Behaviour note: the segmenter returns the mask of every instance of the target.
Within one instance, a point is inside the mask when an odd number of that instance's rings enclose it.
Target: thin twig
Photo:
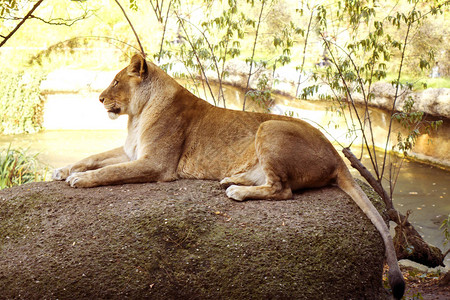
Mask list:
[[[210,43],[204,31],[201,30],[195,25],[191,22],[187,20],[183,19],[186,23],[187,22],[193,27],[199,31],[204,38],[210,50],[211,54],[211,59],[213,60],[216,70],[219,82],[219,88],[218,105],[220,102],[220,96],[222,96],[222,99],[224,106],[225,109],[226,107],[224,95],[222,83],[221,76],[220,72],[216,55],[214,53],[214,49]]]
[[[145,58],[146,56],[144,49],[140,41],[139,37],[136,32],[133,25],[132,24],[126,13],[124,9],[118,0],[115,0],[115,1],[122,11],[132,30],[135,36],[140,48],[140,51],[143,57]]]
[[[83,15],[77,18],[73,19],[67,19],[59,18],[47,20],[45,20],[41,18],[34,15],[31,15],[30,18],[33,18],[38,20],[44,23],[51,25],[61,25],[65,26],[70,27],[76,23],[80,21],[84,20],[90,17],[90,15],[86,11]]]
[[[343,83],[346,91],[347,96],[349,97],[350,101],[349,101],[355,112],[358,122],[360,126],[363,137],[363,140],[367,149],[370,149],[366,135],[363,129],[364,127],[360,117],[357,111],[356,106],[354,102],[350,88],[347,83],[341,69],[338,64],[335,57],[334,56],[329,44],[330,42],[326,40],[324,36],[322,34],[322,37],[325,43],[325,45],[329,52],[332,58],[332,60],[339,74],[339,76]],[[370,151],[367,152],[369,152],[369,156],[371,160],[371,163],[374,164],[374,160]],[[378,173],[377,176],[379,178]]]
[[[298,97],[301,83],[302,73],[304,68],[306,55],[306,50],[307,48],[309,35],[312,22],[314,14],[314,8],[316,7],[313,7],[311,11],[310,19],[309,19],[307,31],[304,43],[303,54],[302,61],[300,69],[296,92],[296,97]]]
[[[153,9],[158,20],[158,22],[162,23],[162,9],[164,1],[164,0],[161,1],[161,6],[160,8],[158,0],[154,1],[156,2],[156,7],[154,4],[152,0],[149,1]]]
[[[372,151],[374,161],[372,163],[376,174],[380,177],[378,179],[381,183],[381,177],[379,175],[378,165],[374,137],[372,123],[369,112],[369,95],[367,94],[366,93],[365,89],[359,69],[356,65],[349,52],[348,55],[345,50],[341,48],[341,49],[347,56],[351,62],[355,71],[356,71],[357,75],[357,79],[360,86],[363,97],[365,108],[364,112],[367,117],[364,118],[364,120],[368,120],[369,124],[369,129],[371,137],[372,147]],[[363,132],[365,129],[365,125],[362,129]],[[368,148],[369,154],[370,152],[370,148]]]
[[[406,50],[406,48],[410,31],[413,22],[409,21],[402,51],[401,59],[399,67],[398,75],[396,83],[396,90],[393,103],[392,108],[390,112],[391,116],[395,113],[395,108],[399,95],[398,96],[400,86],[400,82],[402,71]],[[388,151],[388,147],[390,140],[390,135],[392,130],[392,126],[394,118],[391,117],[390,119],[387,136],[385,148],[381,173],[381,177],[383,176],[384,172],[386,159]],[[415,11],[418,1],[416,1],[413,9],[410,13],[410,17],[413,11]]]
[[[215,106],[217,106],[217,104],[207,76],[203,66],[199,57],[196,51],[195,52],[195,48],[191,41],[184,25],[184,23],[183,19],[179,17],[180,16],[176,13],[177,18],[186,36],[186,38],[189,44],[198,63],[203,76],[206,82],[212,98]]]
[[[170,0],[169,3],[166,15],[166,18],[164,24],[163,32],[160,44],[160,49],[158,57],[158,62],[159,64],[162,56],[164,40],[165,40],[165,35],[167,28],[168,18],[172,2],[174,1]]]
[[[252,73],[253,62],[254,58],[257,41],[258,36],[259,32],[259,29],[264,8],[265,2],[267,1],[263,0],[262,0],[262,4],[259,16],[257,27],[255,35],[255,38],[253,46],[251,59],[250,62],[250,68],[247,80],[247,83],[244,96],[243,105],[243,111],[245,111],[246,101],[247,93],[249,89],[250,81]]]

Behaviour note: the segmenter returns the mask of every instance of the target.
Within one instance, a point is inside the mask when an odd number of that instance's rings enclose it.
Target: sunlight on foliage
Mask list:
[[[12,149],[10,145],[7,149],[3,149],[0,153],[0,189],[12,187],[12,186],[19,185],[30,182],[45,180],[47,169],[42,167],[42,165],[38,160],[36,155],[32,155],[27,152],[27,150],[19,149]]]
[[[444,245],[447,245],[450,241],[450,213],[447,218],[447,219],[444,220],[440,227],[441,231],[442,230],[444,237]]]
[[[0,82],[0,133],[7,134],[30,133],[35,133],[41,129],[42,123],[43,98],[40,94],[40,85],[42,78],[38,73],[34,73],[30,68],[26,71],[10,72],[4,71],[0,71],[0,78],[3,78]]]

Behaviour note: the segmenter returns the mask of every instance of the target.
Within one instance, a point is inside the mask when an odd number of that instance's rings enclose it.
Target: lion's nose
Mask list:
[[[104,98],[101,98],[100,96],[99,100],[102,104],[104,102]]]

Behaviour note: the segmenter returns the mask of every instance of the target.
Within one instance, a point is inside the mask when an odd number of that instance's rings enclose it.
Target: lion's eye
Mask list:
[[[113,85],[113,87],[117,86],[119,82],[116,80],[114,80]]]

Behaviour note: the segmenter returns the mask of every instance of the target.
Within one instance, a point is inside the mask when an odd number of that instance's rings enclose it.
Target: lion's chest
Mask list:
[[[125,153],[126,153],[130,160],[137,160],[138,156],[138,148],[139,150],[138,143],[138,138],[139,134],[138,130],[138,126],[134,126],[130,127],[129,125],[128,131],[128,135],[125,142],[124,149]]]

